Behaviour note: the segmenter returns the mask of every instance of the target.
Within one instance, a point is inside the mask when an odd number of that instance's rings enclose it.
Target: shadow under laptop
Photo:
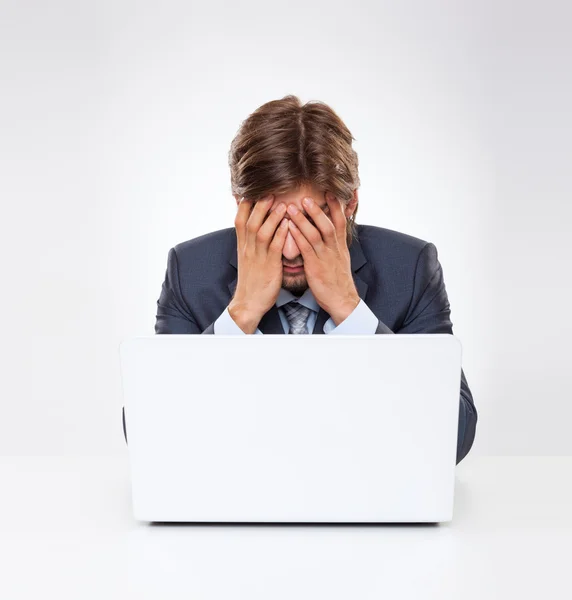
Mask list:
[[[281,528],[296,527],[346,527],[350,528],[355,527],[432,527],[441,524],[433,522],[422,522],[418,523],[412,522],[391,522],[387,523],[377,522],[257,522],[166,522],[157,521],[147,523],[151,527],[236,527],[277,527]]]

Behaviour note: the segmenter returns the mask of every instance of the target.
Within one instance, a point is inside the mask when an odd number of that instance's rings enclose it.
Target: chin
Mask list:
[[[303,273],[299,275],[286,275],[283,279],[282,287],[296,296],[301,296],[305,292],[308,287],[308,283]]]

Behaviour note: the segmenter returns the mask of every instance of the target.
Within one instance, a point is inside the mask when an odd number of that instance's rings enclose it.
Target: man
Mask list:
[[[453,333],[448,299],[435,245],[406,234],[375,226],[355,224],[359,183],[357,155],[352,147],[353,136],[333,110],[319,101],[302,105],[296,96],[288,96],[262,105],[244,122],[232,143],[229,158],[232,189],[238,208],[233,228],[223,229],[180,243],[169,251],[166,275],[158,301],[155,330],[157,334],[328,334]],[[467,455],[475,438],[477,413],[465,375],[461,371],[457,464]]]

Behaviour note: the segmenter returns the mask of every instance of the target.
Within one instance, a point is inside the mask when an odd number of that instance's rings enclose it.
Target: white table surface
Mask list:
[[[169,600],[203,598],[293,599],[388,598],[479,600],[525,598],[572,599],[572,457],[469,457],[456,467],[455,513],[452,523],[435,525],[164,525],[137,523],[131,516],[128,457],[0,457],[0,598],[7,600],[49,598],[81,600],[123,598]]]

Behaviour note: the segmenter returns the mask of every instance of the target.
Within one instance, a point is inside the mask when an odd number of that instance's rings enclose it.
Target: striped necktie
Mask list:
[[[308,334],[307,323],[308,318],[312,309],[305,307],[294,300],[283,305],[282,308],[285,313],[290,326],[289,334]]]

